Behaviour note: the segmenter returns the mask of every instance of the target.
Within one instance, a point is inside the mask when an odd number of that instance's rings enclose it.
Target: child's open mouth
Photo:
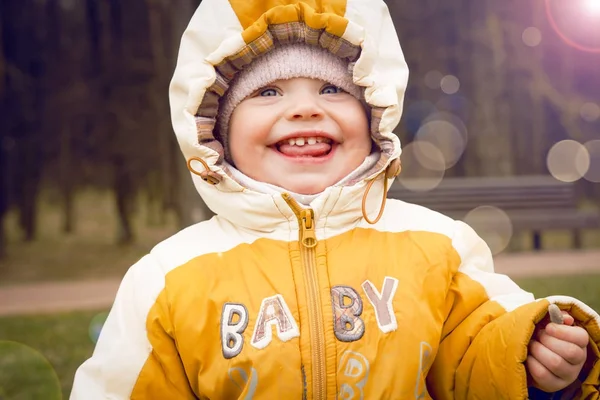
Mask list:
[[[275,144],[275,147],[279,152],[288,157],[301,158],[316,158],[325,157],[330,154],[335,144],[330,138],[318,137],[302,137],[285,139]]]

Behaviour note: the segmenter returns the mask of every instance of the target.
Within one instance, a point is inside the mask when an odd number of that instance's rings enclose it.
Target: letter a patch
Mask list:
[[[258,317],[251,340],[251,345],[259,349],[265,348],[272,341],[272,326],[276,326],[278,338],[285,342],[295,337],[299,337],[300,333],[297,325],[283,297],[279,294],[274,296],[263,299]]]

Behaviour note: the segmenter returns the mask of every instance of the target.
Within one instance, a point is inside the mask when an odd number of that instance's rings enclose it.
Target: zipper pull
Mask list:
[[[283,192],[282,197],[290,207],[298,219],[299,227],[299,240],[301,244],[307,248],[313,248],[317,245],[317,241],[314,224],[314,213],[312,209],[306,209],[301,207],[291,195]]]
[[[314,248],[317,243],[314,224],[314,214],[312,209],[302,209],[300,220],[301,220],[301,243],[307,248]]]

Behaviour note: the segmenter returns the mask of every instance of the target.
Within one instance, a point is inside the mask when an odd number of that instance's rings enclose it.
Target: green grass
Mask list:
[[[534,294],[538,298],[553,295],[564,295],[574,297],[582,301],[596,311],[600,313],[600,275],[581,275],[579,276],[569,276],[536,278],[531,278],[515,280],[522,288]]]
[[[57,392],[61,392],[66,400],[70,392],[75,370],[83,361],[91,356],[94,344],[92,337],[105,317],[106,312],[78,312],[45,316],[20,316],[0,318],[0,397],[13,400],[59,399]],[[552,278],[522,279],[517,281],[522,287],[540,297],[557,294],[574,296],[600,312],[600,275]]]
[[[98,325],[105,319],[106,312],[79,312],[42,316],[17,316],[0,318],[0,397],[12,400],[40,400],[68,399],[76,369],[86,359],[90,357],[94,346],[93,338],[97,331]]]

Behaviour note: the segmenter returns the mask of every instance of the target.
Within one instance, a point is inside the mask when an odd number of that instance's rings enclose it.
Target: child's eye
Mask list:
[[[273,88],[267,88],[263,90],[262,89],[259,93],[259,96],[265,97],[272,96],[277,96],[278,94],[277,90]]]
[[[342,93],[343,91],[342,89],[334,85],[325,85],[321,90],[321,94],[329,94]]]

